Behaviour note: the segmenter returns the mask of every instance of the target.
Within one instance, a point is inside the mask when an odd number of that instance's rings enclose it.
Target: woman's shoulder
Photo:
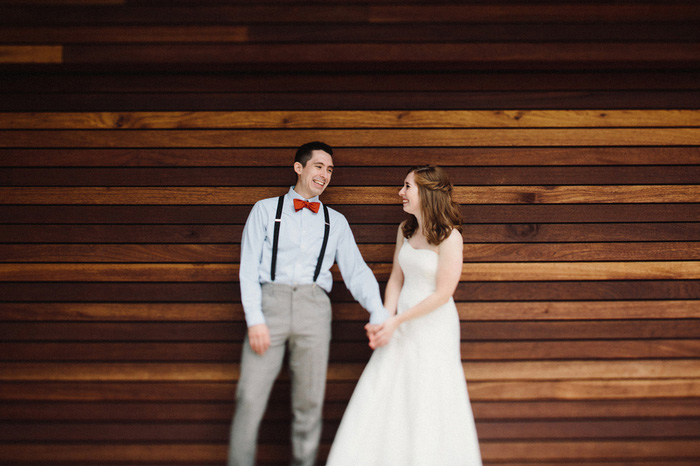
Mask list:
[[[439,249],[443,247],[443,245],[449,248],[463,247],[463,238],[461,233],[457,228],[453,228],[449,235],[438,245]]]

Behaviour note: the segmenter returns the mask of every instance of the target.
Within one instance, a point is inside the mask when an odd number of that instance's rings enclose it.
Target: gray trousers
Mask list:
[[[317,285],[292,286],[276,284],[263,284],[262,289],[262,309],[270,332],[271,342],[270,348],[262,355],[256,354],[250,347],[247,336],[243,345],[241,367],[236,396],[236,408],[231,429],[228,462],[228,466],[254,466],[257,440],[260,423],[264,414],[273,384],[281,369],[287,347],[289,352],[289,368],[291,377],[293,422],[292,427],[292,441],[293,457],[290,465],[311,466],[315,464],[322,426],[322,412],[325,390],[331,327],[331,311],[330,300],[325,291]]]

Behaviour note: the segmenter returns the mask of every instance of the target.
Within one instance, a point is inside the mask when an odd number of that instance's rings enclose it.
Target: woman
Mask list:
[[[327,466],[450,466],[481,465],[479,446],[461,361],[459,317],[452,297],[460,279],[462,268],[462,252],[461,221],[457,205],[451,198],[452,186],[444,170],[433,166],[411,168],[398,195],[402,198],[404,211],[412,216],[398,228],[392,271],[385,292],[385,306],[393,315],[380,326],[367,326],[370,345],[375,350],[358,383],[344,415],[329,455]]]

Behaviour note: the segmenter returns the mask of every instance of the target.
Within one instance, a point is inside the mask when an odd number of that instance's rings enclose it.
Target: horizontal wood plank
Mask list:
[[[1,89],[27,97],[41,89],[49,89],[62,94],[89,93],[91,98],[109,92],[129,95],[134,92],[145,97],[155,92],[168,93],[171,99],[182,93],[198,93],[203,99],[202,89],[221,97],[227,92],[258,93],[276,89],[281,100],[285,95],[322,90],[329,99],[336,93],[352,92],[356,93],[371,92],[379,96],[385,93],[411,92],[412,99],[427,91],[439,96],[441,92],[458,91],[488,94],[493,99],[495,91],[521,92],[526,91],[538,91],[545,94],[554,91],[630,94],[648,98],[653,92],[662,90],[685,91],[696,90],[700,72],[696,70],[611,70],[603,73],[593,70],[559,71],[555,73],[538,70],[473,71],[449,72],[435,70],[423,71],[372,73],[330,71],[326,73],[311,74],[289,70],[277,73],[247,74],[237,73],[233,74],[198,72],[184,74],[160,73],[154,70],[146,74],[113,74],[84,71],[78,75],[61,71],[48,71],[40,73],[24,73],[21,80],[12,75],[0,76]],[[666,37],[685,25],[696,35],[697,27],[692,23],[674,23],[672,32],[664,22],[639,25],[642,30],[659,26]],[[328,37],[333,35],[335,28],[342,28],[343,24],[334,24],[333,30],[324,29],[316,33]],[[547,27],[569,29],[577,27],[573,24],[557,25]],[[507,24],[508,38],[519,25]],[[492,104],[488,110],[513,107]],[[409,25],[412,35],[421,35],[413,25]],[[625,24],[615,24],[615,31],[624,30]],[[650,109],[628,103],[627,108]],[[311,34],[315,32],[304,29],[296,33]],[[548,106],[534,107],[538,110],[557,104],[551,101]],[[605,105],[598,108],[612,109],[621,107]],[[230,107],[222,110],[230,111],[239,107]],[[104,112],[106,108],[98,108],[95,112]],[[456,107],[459,111],[471,107]],[[534,30],[529,24],[524,29]],[[30,31],[41,31],[37,26]],[[401,108],[408,104],[405,98]],[[578,107],[560,107],[565,110]],[[372,28],[372,34],[377,34],[376,29]],[[69,29],[81,30],[78,26]],[[567,95],[559,94],[564,100]],[[416,108],[423,110],[431,107]],[[577,95],[580,104],[581,95]],[[25,112],[26,108],[17,111]]]
[[[0,65],[7,64],[59,64],[63,62],[63,46],[51,46],[43,45],[39,46],[23,45],[0,45]]]
[[[399,110],[444,110],[509,108],[528,109],[589,109],[612,108],[645,109],[696,109],[700,100],[700,90],[668,90],[664,89],[648,91],[628,90],[604,91],[570,90],[550,91],[516,91],[500,90],[488,92],[448,91],[441,90],[417,92],[411,92],[411,99],[406,99],[406,92],[352,92],[324,92],[315,90],[289,93],[272,92],[268,89],[257,92],[240,92],[198,93],[193,91],[184,93],[153,91],[148,93],[130,92],[118,93],[106,91],[101,93],[87,95],[83,92],[57,93],[34,91],[22,94],[6,93],[0,101],[0,111],[53,111],[161,111],[189,109],[193,111],[228,111],[233,108],[240,110],[324,110],[329,108],[353,110],[383,110],[389,108]],[[304,141],[289,142],[290,147],[297,146]],[[86,65],[74,65],[78,70],[85,71]],[[193,71],[200,71],[204,64],[197,64],[198,69]],[[123,65],[114,64],[115,68],[123,69]],[[210,67],[222,67],[213,63]],[[150,70],[142,69],[143,74]]]
[[[600,21],[613,22],[688,21],[700,19],[700,13],[694,4],[678,4],[662,5],[649,2],[643,5],[619,5],[615,4],[587,5],[562,5],[542,3],[531,5],[364,5],[298,5],[292,9],[285,5],[204,5],[194,12],[185,6],[178,5],[132,6],[127,8],[83,7],[71,5],[59,6],[49,5],[41,10],[26,10],[11,6],[3,8],[4,24],[27,23],[35,25],[44,24],[105,24],[124,23],[131,24],[226,23],[388,23],[402,22],[497,23],[556,23],[560,22],[583,23]],[[107,10],[113,15],[104,15]]]
[[[547,321],[567,320],[654,319],[700,319],[700,307],[697,300],[671,300],[631,301],[618,300],[614,301],[547,301],[525,302],[456,302],[461,320],[478,321],[541,320]],[[0,312],[5,321],[159,321],[243,321],[243,307],[238,303],[88,303],[81,302],[63,303],[25,303],[3,302],[0,306]],[[333,303],[333,313],[336,320],[366,321],[367,313],[358,303]]]
[[[237,186],[282,186],[295,184],[295,176],[290,167],[215,167],[209,168],[191,167],[185,168],[170,167],[162,168],[5,168],[0,173],[0,186],[54,186],[58,187],[97,186],[210,186],[214,187]],[[526,185],[584,185],[700,184],[700,171],[693,165],[675,165],[671,166],[625,167],[447,167],[451,181],[456,185],[489,186]],[[407,167],[388,167],[380,171],[373,167],[339,167],[332,179],[332,186],[373,186],[382,185],[395,187],[401,184],[407,172]]]
[[[608,380],[598,381],[469,382],[470,399],[475,402],[494,402],[615,401],[655,402],[659,399],[687,401],[688,399],[699,398],[700,388],[694,381],[682,380],[627,380],[621,381]],[[23,382],[19,383],[2,383],[3,400],[28,401],[88,401],[92,400],[109,401],[148,401],[152,402],[173,401],[211,401],[232,400],[235,396],[235,383],[141,382],[118,382],[110,383],[88,382]],[[355,382],[329,383],[325,400],[347,402],[355,386]],[[289,384],[283,382],[276,384],[271,399],[278,402],[289,398]]]
[[[0,129],[207,129],[220,128],[224,129],[335,128],[546,128],[569,127],[685,127],[700,126],[700,111],[696,110],[503,110],[492,111],[480,110],[424,111],[287,111],[229,112],[126,112],[122,113],[104,112],[74,112],[46,113],[6,112],[0,113]]]
[[[0,30],[0,41],[10,43],[49,43],[80,44],[145,42],[154,43],[225,43],[229,42],[274,43],[292,43],[309,42],[342,43],[405,42],[409,39],[416,42],[453,42],[500,41],[507,36],[511,41],[534,42],[571,41],[612,42],[629,41],[644,42],[693,41],[698,38],[692,21],[662,21],[650,23],[615,23],[613,28],[610,24],[596,22],[586,23],[548,24],[546,28],[533,28],[530,24],[516,23],[499,23],[471,24],[467,27],[457,28],[450,24],[440,23],[425,23],[418,30],[413,24],[399,23],[348,24],[336,23],[332,29],[300,28],[296,25],[280,23],[273,25],[260,24],[232,25],[205,24],[199,25],[165,25],[155,26],[141,25],[122,27],[109,25],[97,26],[84,25],[27,27],[7,27]]]
[[[145,343],[131,342],[127,343],[95,342],[78,343],[72,342],[49,343],[45,342],[0,343],[0,361],[44,362],[55,361],[78,362],[92,361],[111,362],[166,362],[170,361],[189,362],[240,362],[242,343]],[[622,340],[507,342],[462,342],[462,361],[490,361],[565,360],[580,359],[595,360],[618,359],[670,359],[697,358],[700,353],[700,342],[686,339],[658,339],[654,340]],[[333,363],[366,362],[372,353],[366,341],[352,342],[331,342],[330,359]]]
[[[4,340],[17,342],[24,341],[84,342],[91,341],[171,342],[184,341],[194,342],[213,341],[226,342],[241,341],[247,329],[244,322],[111,322],[17,322],[9,321],[0,330]],[[564,321],[463,321],[460,326],[464,342],[485,341],[534,341],[557,340],[615,340],[619,339],[640,340],[655,338],[676,339],[696,339],[700,333],[700,321],[693,319],[654,319],[589,321],[582,320]],[[363,328],[365,320],[356,322],[337,321],[332,324],[333,334],[336,342],[367,342]]]
[[[584,360],[560,362],[550,361],[464,362],[463,366],[468,381],[508,381],[565,380],[683,379],[700,385],[700,366],[697,359],[652,360],[638,359],[634,361],[594,361]],[[35,381],[99,381],[103,382],[148,381],[229,382],[237,380],[239,376],[239,364],[196,363],[112,363],[108,364],[64,362],[58,363],[0,362],[0,380],[8,382]],[[362,373],[365,363],[330,363],[328,370],[328,381],[356,381]]]
[[[443,166],[568,166],[683,165],[700,164],[700,147],[648,147],[630,146],[626,147],[580,147],[536,148],[520,147],[515,151],[511,148],[464,148],[441,147],[439,151],[432,148],[386,148],[380,147],[366,148],[336,147],[334,161],[340,172],[344,167],[359,166],[408,166],[430,163]],[[217,149],[203,148],[179,149],[158,148],[148,149],[121,148],[117,149],[64,149],[60,148],[42,149],[0,149],[0,165],[7,167],[161,167],[196,167],[200,166],[231,167],[291,167],[293,159],[294,148],[284,148]]]
[[[562,461],[581,458],[602,460],[607,459],[619,460],[644,459],[683,459],[700,457],[700,451],[695,440],[662,440],[639,442],[612,441],[602,441],[560,442],[556,441],[522,442],[486,442],[481,446],[482,456],[486,461],[521,461],[526,458],[533,458],[543,462]],[[106,462],[125,461],[137,464],[155,461],[183,462],[216,462],[225,460],[227,448],[226,444],[195,443],[159,444],[134,444],[126,443],[121,445],[97,444],[62,445],[38,443],[29,447],[24,445],[3,444],[1,460],[8,461],[40,461],[55,460],[67,462],[92,461]],[[290,455],[288,447],[271,444],[262,444],[260,461],[282,461]],[[320,458],[324,458],[328,451],[328,445],[321,449]]]
[[[89,148],[132,148],[156,146],[166,148],[191,147],[207,147],[211,148],[264,146],[269,147],[295,147],[306,141],[319,140],[338,146],[448,147],[463,146],[509,147],[532,146],[612,146],[665,145],[669,146],[700,145],[700,128],[653,128],[498,128],[476,129],[377,129],[345,130],[321,129],[317,130],[301,129],[290,131],[268,129],[252,130],[243,129],[237,130],[135,130],[123,131],[101,130],[43,130],[39,132],[26,130],[0,131],[0,147]]]
[[[213,205],[254,204],[257,200],[277,196],[286,192],[289,188],[271,187],[38,187],[0,187],[0,199],[3,204],[54,204],[183,205],[192,204]],[[700,203],[700,190],[694,185],[606,185],[597,186],[454,186],[453,199],[458,203],[481,204],[549,204],[572,203],[657,203],[661,202],[690,203]],[[331,187],[325,191],[323,201],[332,204],[399,204],[399,197],[394,187]]]
[[[696,19],[700,18],[700,12],[695,6],[687,4],[669,5],[668,9],[649,3],[642,5],[607,4],[598,6],[590,5],[571,5],[541,3],[537,5],[448,5],[375,5],[370,8],[370,20],[374,22],[402,22],[419,23],[442,22],[456,23],[485,22],[493,23],[498,22],[525,22],[530,23],[559,22],[628,22],[656,20],[667,20]]]
[[[130,428],[125,430],[121,424],[97,423],[43,423],[39,425],[29,425],[25,423],[11,422],[0,427],[0,442],[45,442],[49,441],[64,442],[170,442],[187,441],[194,442],[213,441],[222,442],[227,438],[230,428],[230,422],[206,423],[162,423],[155,425],[148,423],[130,423]],[[629,438],[659,440],[680,437],[688,439],[696,437],[700,420],[662,420],[650,421],[628,420],[594,421],[560,421],[550,420],[545,422],[529,421],[505,422],[491,422],[477,421],[476,425],[481,442],[505,440],[571,440],[592,439],[611,440]],[[285,422],[269,421],[262,424],[260,442],[282,442],[288,438],[289,429]],[[322,440],[332,441],[338,426],[338,421],[325,422]]]
[[[37,421],[54,422],[58,421],[87,422],[99,421],[132,422],[230,422],[234,409],[234,400],[208,401],[174,402],[161,400],[157,402],[140,401],[84,401],[80,402],[62,401],[5,401],[0,404],[0,419],[19,421]],[[638,420],[666,420],[680,418],[697,418],[700,414],[700,404],[692,399],[678,399],[595,401],[510,401],[497,402],[479,401],[471,402],[474,414],[478,421],[529,420],[571,420],[583,418],[599,420],[631,419]],[[288,410],[289,400],[280,399],[272,402],[264,417],[266,421],[291,420],[291,414]],[[324,406],[324,418],[332,420],[340,420],[345,409],[345,401],[328,401]]]
[[[50,302],[106,302],[133,303],[137,302],[188,303],[206,302],[215,303],[240,302],[239,288],[230,282],[154,282],[0,282],[0,295],[5,301],[45,303]],[[519,301],[530,302],[534,301],[609,300],[689,300],[700,299],[700,280],[593,281],[575,281],[469,282],[460,282],[454,295],[456,301],[485,302]],[[334,303],[355,301],[341,282],[335,284],[330,296]]]
[[[695,280],[700,279],[700,261],[638,261],[634,262],[530,262],[504,263],[468,263],[463,265],[461,281],[542,281],[565,280]],[[90,263],[65,264],[47,263],[0,263],[0,281],[147,281],[165,282],[210,281],[217,282],[234,281],[238,274],[238,264],[112,264]],[[387,280],[391,269],[391,264],[382,263],[369,265],[378,280]],[[336,265],[332,269],[335,281],[342,279]]]
[[[204,263],[237,263],[240,256],[240,245],[220,244],[70,244],[0,244],[0,262],[52,262],[97,263],[101,262],[124,263],[177,263],[181,262]],[[468,243],[464,244],[464,260],[469,263],[482,262],[579,261],[645,261],[700,260],[700,242],[629,242],[624,244],[592,242],[588,243],[541,243],[481,244]],[[395,246],[391,244],[360,244],[359,249],[365,260],[371,263],[392,261]]]
[[[660,203],[656,204],[537,204],[494,205],[462,204],[460,210],[463,218],[468,225],[482,227],[486,224],[512,225],[509,229],[522,228],[523,224],[575,224],[587,228],[586,224],[597,224],[598,228],[623,229],[632,222],[638,224],[645,232],[639,239],[649,241],[657,237],[649,227],[653,224],[659,225],[669,222],[677,222],[680,229],[691,225],[683,222],[700,218],[700,203]],[[242,224],[252,208],[247,205],[172,206],[116,205],[0,205],[0,216],[6,219],[5,225],[10,229],[19,228],[19,224],[33,224],[25,233],[36,236],[39,224],[49,228],[72,224],[90,225],[109,224],[117,228],[124,228],[128,225],[176,225],[180,224],[199,225],[216,224],[225,229],[231,224]],[[393,205],[344,205],[335,207],[345,215],[355,233],[367,223],[375,224],[380,231],[387,224],[393,226],[398,225],[405,217],[404,212]],[[87,242],[101,242],[84,235],[76,235],[65,240],[74,243],[81,237]],[[61,242],[58,238],[66,236],[57,235],[47,242]],[[154,234],[151,242],[158,241],[158,235]],[[5,234],[2,238],[12,238],[12,234]],[[481,235],[480,242],[490,240]],[[234,243],[239,240],[235,235],[231,239]],[[635,241],[632,234],[626,241]],[[624,252],[625,245],[618,244]],[[394,238],[387,236],[389,242]]]

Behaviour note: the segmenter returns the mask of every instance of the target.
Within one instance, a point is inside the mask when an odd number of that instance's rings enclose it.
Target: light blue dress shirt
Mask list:
[[[281,220],[278,247],[275,283],[290,285],[304,285],[313,283],[313,276],[323,240],[325,223],[322,205],[317,214],[306,208],[296,212],[293,205],[293,199],[303,199],[292,187],[286,195]],[[331,291],[333,281],[330,268],[336,261],[346,286],[356,300],[370,312],[370,322],[374,324],[382,323],[389,315],[383,306],[376,278],[362,257],[346,218],[338,212],[329,207],[330,229],[329,238],[317,284],[327,292]],[[266,322],[261,307],[261,284],[270,282],[272,244],[278,197],[258,201],[251,210],[243,230],[239,273],[242,302],[248,327]],[[310,202],[319,202],[318,197],[313,197]]]

